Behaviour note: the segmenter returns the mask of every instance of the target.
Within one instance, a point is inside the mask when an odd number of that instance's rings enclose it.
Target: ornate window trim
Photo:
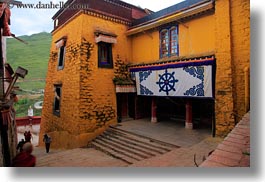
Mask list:
[[[179,54],[178,34],[178,26],[176,25],[177,26],[172,26],[165,28],[161,29],[159,34],[160,36],[160,40],[159,38],[160,44],[160,58],[162,58],[174,56],[178,56]]]

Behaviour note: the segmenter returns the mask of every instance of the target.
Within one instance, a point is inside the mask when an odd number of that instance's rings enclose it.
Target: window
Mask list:
[[[160,34],[161,36],[161,57],[167,57],[169,53],[169,41],[168,30],[162,30]]]
[[[59,116],[60,114],[60,105],[61,95],[62,89],[62,85],[55,85],[54,88],[54,108],[53,110],[54,114]]]
[[[99,42],[98,45],[98,67],[103,68],[113,68],[113,64],[112,51],[112,44],[110,43],[103,42]]]
[[[57,20],[56,18],[54,21],[54,28],[56,28],[58,26],[59,22],[58,18]]]
[[[173,27],[166,28],[161,30],[160,33],[160,58],[168,57],[180,54],[178,52],[178,30],[177,26],[171,26]]]
[[[177,55],[178,53],[178,36],[177,29],[176,27],[172,27],[170,30],[170,45],[171,43],[170,48],[170,54],[173,55]]]
[[[58,50],[58,69],[61,70],[64,68],[64,63],[66,48],[66,37],[64,37],[59,40],[54,43],[56,43],[56,47]]]
[[[63,69],[64,65],[64,59],[65,55],[64,57],[65,53],[65,46],[61,46],[58,53],[58,69]]]

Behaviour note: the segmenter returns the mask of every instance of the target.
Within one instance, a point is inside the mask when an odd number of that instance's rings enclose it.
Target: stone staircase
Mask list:
[[[166,153],[172,150],[172,149],[179,148],[179,146],[174,145],[157,140],[147,137],[140,135],[114,127],[109,127],[105,132],[96,138],[87,145],[90,147],[92,147],[105,153],[117,159],[120,159],[128,164],[132,164],[136,162]]]

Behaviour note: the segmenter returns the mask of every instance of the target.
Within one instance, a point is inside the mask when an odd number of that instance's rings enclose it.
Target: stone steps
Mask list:
[[[132,164],[136,162],[163,154],[168,152],[174,149],[179,147],[171,144],[140,135],[130,132],[114,127],[110,127],[109,129],[88,144],[89,146],[101,151],[115,158],[123,161],[128,164]]]

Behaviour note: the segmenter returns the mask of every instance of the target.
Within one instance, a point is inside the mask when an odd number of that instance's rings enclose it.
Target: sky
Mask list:
[[[15,6],[11,8],[11,32],[17,36],[25,35],[29,35],[45,31],[46,32],[51,32],[53,28],[53,24],[52,17],[59,9],[53,8],[55,9],[35,9],[25,8],[23,9]],[[147,8],[153,11],[158,11],[165,8],[183,1],[184,0],[127,0],[122,0],[124,1],[131,4],[138,6],[142,8]],[[40,0],[42,1],[34,0],[18,0],[23,2],[23,4],[29,4],[27,3],[33,4],[37,6],[40,2],[42,4],[46,4],[48,3],[53,2],[54,4],[62,2],[66,2],[66,0]]]

